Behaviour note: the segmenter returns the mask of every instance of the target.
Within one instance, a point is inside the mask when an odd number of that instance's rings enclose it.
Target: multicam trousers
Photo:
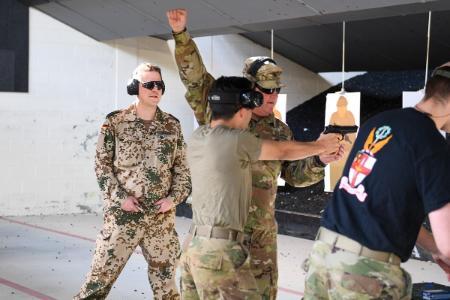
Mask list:
[[[90,271],[87,276],[86,281],[74,299],[105,299],[133,251],[139,245],[148,264],[148,276],[153,293],[154,299],[179,299],[179,294],[176,287],[175,276],[175,265],[180,252],[180,247],[177,234],[174,227],[175,212],[171,211],[163,214],[147,214],[135,221],[123,222],[111,214],[105,215],[103,228],[96,241],[96,247]]]
[[[222,239],[207,238],[201,237],[193,237],[187,249],[182,255],[180,264],[181,266],[181,291],[182,299],[231,299],[261,299],[257,289],[255,280],[250,269],[250,259],[247,251],[239,242]]]
[[[361,256],[354,253],[332,247],[331,245],[321,241],[315,241],[312,251],[308,259],[304,264],[304,268],[307,273],[305,280],[305,287],[304,300],[313,299],[353,299],[357,300],[376,299],[411,299],[412,288],[410,275],[398,265],[392,264]]]
[[[266,300],[272,300],[276,299],[277,291],[278,275],[277,252],[277,225],[275,224],[269,228],[261,229],[253,229],[248,240],[244,242],[249,251],[251,259],[251,268],[257,284],[258,288],[261,293],[261,299]]]

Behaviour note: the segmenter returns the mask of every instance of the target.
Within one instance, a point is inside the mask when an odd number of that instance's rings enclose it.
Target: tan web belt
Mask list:
[[[193,237],[197,236],[202,237],[220,239],[224,239],[234,241],[242,242],[244,238],[244,233],[236,230],[230,229],[225,228],[221,227],[205,225],[196,225],[192,224],[189,230],[189,232]]]
[[[354,253],[358,255],[374,259],[380,261],[385,262],[396,265],[400,265],[401,259],[396,255],[392,253],[385,252],[372,250],[351,239],[347,237],[327,229],[323,227],[320,227],[317,236],[316,240],[322,241],[334,247]]]

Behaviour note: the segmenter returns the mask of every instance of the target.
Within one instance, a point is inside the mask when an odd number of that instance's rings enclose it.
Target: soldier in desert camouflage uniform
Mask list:
[[[108,114],[100,132],[96,154],[95,169],[99,185],[104,197],[104,226],[97,240],[97,244],[90,271],[84,284],[75,299],[104,299],[107,295],[133,251],[139,245],[148,264],[148,275],[155,299],[180,299],[175,283],[175,266],[180,250],[178,237],[174,227],[175,206],[187,197],[191,189],[190,177],[185,157],[185,145],[179,121],[171,115],[160,110],[157,106],[165,88],[159,67],[146,63],[138,66],[128,87],[128,93],[137,95],[138,100],[126,109],[115,111]]]
[[[277,187],[277,179],[280,174],[287,183],[293,186],[300,187],[308,186],[318,182],[324,178],[324,164],[335,160],[342,156],[342,151],[335,155],[322,155],[296,161],[260,161],[252,163],[252,178],[253,192],[250,213],[245,230],[251,238],[247,241],[252,261],[252,268],[259,287],[263,292],[263,299],[276,299],[278,274],[277,265],[277,224],[275,218],[275,202]],[[187,16],[186,10],[178,9],[167,12],[169,23],[172,28],[175,41],[175,56],[179,71],[180,77],[187,89],[186,98],[194,113],[199,124],[203,125],[209,123],[211,114],[206,96],[215,79],[206,70],[197,47],[186,30]],[[277,140],[290,140],[294,137],[288,126],[274,117],[273,111],[281,85],[280,78],[282,70],[274,61],[266,57],[250,57],[245,61],[244,75],[256,85],[255,90],[262,92],[265,101],[262,106],[253,110],[253,114],[248,129],[259,138]]]

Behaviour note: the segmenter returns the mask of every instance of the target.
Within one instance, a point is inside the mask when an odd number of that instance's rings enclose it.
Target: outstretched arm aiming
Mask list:
[[[339,151],[329,154],[326,153],[309,157],[304,159],[289,161],[282,161],[281,176],[289,185],[297,187],[304,187],[312,185],[324,179],[325,174],[324,169],[328,163],[342,158],[343,152],[343,148],[341,145]],[[290,128],[283,123],[280,123],[283,130],[283,135],[287,138],[284,140],[293,140],[293,134]]]
[[[309,157],[305,159],[290,161],[284,161],[282,166],[281,177],[290,185],[296,187],[304,187],[309,186],[318,182],[324,179],[325,172],[324,171],[326,164],[341,159],[344,153],[342,144],[337,152],[330,153],[326,153]]]
[[[334,153],[339,151],[339,136],[334,134],[328,134],[320,137],[317,141],[313,142],[280,141],[263,140],[262,144],[261,153],[258,160],[297,160],[316,155],[319,155],[323,153]]]
[[[214,82],[214,78],[207,71],[204,65],[198,49],[194,42],[186,30],[187,18],[187,11],[184,9],[174,9],[167,12],[168,22],[172,29],[175,42],[175,58],[178,68],[180,77],[187,90],[185,96],[194,113],[197,120],[200,125],[204,125],[210,122],[210,112],[207,100],[207,95],[208,91]]]

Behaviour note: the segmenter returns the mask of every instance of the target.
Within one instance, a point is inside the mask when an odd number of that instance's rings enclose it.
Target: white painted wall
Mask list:
[[[28,215],[70,213],[94,211],[100,212],[102,205],[93,169],[94,152],[99,128],[106,114],[118,108],[123,108],[135,99],[126,94],[125,84],[135,66],[142,61],[149,61],[161,65],[167,89],[160,106],[180,119],[186,137],[192,132],[194,118],[184,99],[184,88],[179,78],[168,42],[148,37],[117,40],[102,43],[92,39],[34,9],[30,9],[29,93],[0,93],[0,167],[0,215]],[[207,65],[214,75],[241,75],[242,62],[246,57],[256,55],[268,55],[269,51],[238,35],[198,38],[197,42]],[[288,86],[285,90],[288,94],[288,109],[330,87],[321,77],[276,54],[275,58],[284,69],[284,80]]]
[[[186,132],[192,130],[193,118],[183,97],[184,89],[178,77],[177,70],[165,41],[149,38],[137,38],[111,41],[107,43],[98,42],[34,9],[30,9],[29,93],[0,93],[0,130],[2,141],[0,148],[0,164],[3,169],[0,173],[0,215],[17,215],[67,213],[86,211],[101,211],[101,201],[93,169],[93,159],[99,128],[106,114],[116,109],[129,105],[135,99],[126,94],[126,83],[136,65],[143,61],[154,62],[162,67],[164,79],[167,83],[167,91],[162,100],[162,108],[176,115],[181,121]]]

